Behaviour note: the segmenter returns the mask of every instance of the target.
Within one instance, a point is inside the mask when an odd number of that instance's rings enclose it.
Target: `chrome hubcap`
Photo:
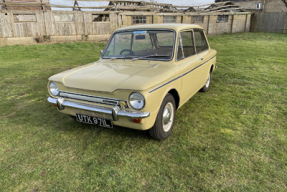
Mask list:
[[[174,117],[174,108],[172,103],[170,102],[168,103],[167,103],[163,111],[163,115],[162,119],[163,127],[164,131],[167,132],[171,129]]]
[[[209,75],[206,82],[205,86],[208,87],[209,87],[210,83],[210,73]]]

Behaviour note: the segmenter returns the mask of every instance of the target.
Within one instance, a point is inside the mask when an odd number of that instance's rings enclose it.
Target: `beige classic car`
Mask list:
[[[216,51],[210,48],[204,30],[199,25],[183,24],[156,24],[150,25],[139,25],[117,29],[112,35],[104,51],[101,51],[101,57],[98,61],[70,70],[55,75],[49,78],[48,87],[50,96],[47,101],[52,103],[59,111],[75,118],[78,122],[85,123],[111,128],[115,125],[141,130],[149,130],[150,135],[155,139],[162,140],[166,139],[171,133],[175,119],[175,112],[196,93],[200,90],[204,92],[208,91],[210,86],[211,74],[215,68],[216,58]]]

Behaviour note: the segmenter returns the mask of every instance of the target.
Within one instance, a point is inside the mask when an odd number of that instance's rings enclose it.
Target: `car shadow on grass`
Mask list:
[[[114,125],[113,128],[106,128],[94,125],[87,124],[78,122],[73,118],[69,117],[68,115],[62,114],[57,114],[52,116],[57,119],[60,115],[62,120],[63,121],[60,121],[58,125],[55,127],[60,131],[64,131],[73,132],[77,135],[77,132],[89,132],[98,135],[104,134],[108,134],[111,138],[117,137],[117,136],[123,139],[137,139],[152,140],[152,139],[149,135],[148,131],[137,130]],[[61,112],[55,111],[55,113],[59,113]]]

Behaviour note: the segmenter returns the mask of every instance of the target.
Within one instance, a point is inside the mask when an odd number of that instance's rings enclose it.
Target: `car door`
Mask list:
[[[192,95],[198,91],[199,82],[198,81],[199,75],[197,75],[198,70],[194,70],[200,65],[201,60],[200,62],[197,55],[196,56],[196,51],[194,41],[194,34],[193,30],[189,29],[191,30],[184,30],[180,31],[178,35],[177,56],[177,63],[176,63],[181,72],[182,76],[182,82],[181,99],[183,103],[187,101]]]
[[[199,66],[197,70],[198,79],[198,83],[199,89],[206,83],[207,78],[210,71],[211,61],[212,63],[209,52],[209,47],[204,31],[201,29],[194,29],[194,39],[197,56],[197,59],[200,61]]]

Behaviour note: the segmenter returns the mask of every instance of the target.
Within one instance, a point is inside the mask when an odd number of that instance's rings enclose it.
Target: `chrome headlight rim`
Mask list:
[[[141,110],[145,107],[146,101],[145,103],[145,98],[141,93],[137,92],[133,92],[129,95],[128,102],[130,107],[135,110]],[[143,99],[143,106],[140,108],[135,108],[131,103],[131,96],[134,94],[139,94]]]
[[[58,86],[55,82],[53,82],[53,81],[49,83],[49,92],[52,94],[50,95],[57,96],[58,96],[60,92]],[[51,86],[55,86],[53,87],[51,89]]]

